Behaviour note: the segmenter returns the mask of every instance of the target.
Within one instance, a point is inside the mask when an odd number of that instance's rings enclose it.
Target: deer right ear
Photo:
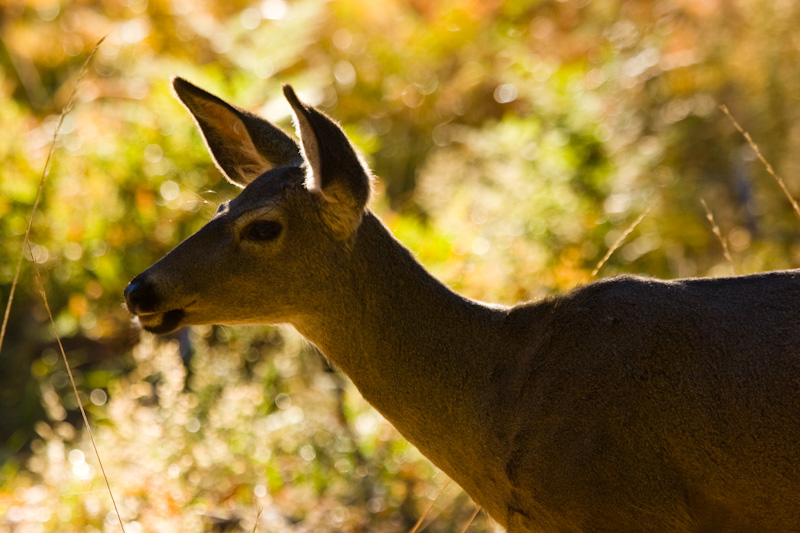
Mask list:
[[[229,181],[239,186],[243,187],[265,172],[275,167],[287,165],[300,165],[302,161],[298,144],[283,131],[261,117],[236,106],[232,105],[179,77],[175,77],[172,82],[175,94],[192,115],[201,131],[209,151],[218,167]]]
[[[348,238],[359,225],[371,192],[371,174],[359,155],[342,130],[334,121],[316,109],[301,102],[289,85],[284,85],[284,94],[294,110],[298,134],[301,140],[307,173],[306,184],[309,189],[320,194],[325,201],[322,205],[322,214],[331,229],[342,239]]]

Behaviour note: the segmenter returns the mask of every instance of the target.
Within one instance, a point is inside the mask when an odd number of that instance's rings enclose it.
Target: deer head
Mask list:
[[[135,277],[124,291],[128,309],[137,316],[143,328],[153,333],[166,333],[188,324],[302,323],[308,316],[331,310],[332,293],[341,290],[333,277],[347,273],[348,252],[363,217],[370,194],[371,174],[338,125],[319,111],[302,103],[288,84],[283,90],[294,112],[300,144],[265,119],[228,103],[180,78],[173,79],[174,92],[195,119],[213,159],[228,180],[244,189],[236,198],[221,205],[211,221],[143,273]]]

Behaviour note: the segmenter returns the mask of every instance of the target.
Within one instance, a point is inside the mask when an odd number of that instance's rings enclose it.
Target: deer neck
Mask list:
[[[295,326],[350,377],[365,398],[385,416],[410,441],[452,476],[446,464],[470,458],[457,457],[453,450],[475,453],[480,447],[464,450],[463,439],[481,440],[489,429],[480,416],[489,409],[489,384],[502,342],[501,331],[506,310],[481,304],[458,295],[431,276],[371,213],[366,213],[353,246],[349,267],[342,268],[351,278],[329,285],[336,294],[329,294],[319,305],[319,311]]]

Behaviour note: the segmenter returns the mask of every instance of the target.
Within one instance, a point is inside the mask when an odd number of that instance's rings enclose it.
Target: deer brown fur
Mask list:
[[[340,128],[327,116],[301,102],[290,88],[284,89],[296,117],[301,144],[271,124],[176,77],[174,90],[198,123],[213,158],[228,179],[245,188],[204,227],[131,282],[125,292],[127,304],[146,330],[161,334],[189,324],[290,323],[348,375],[366,399],[508,531],[579,532],[729,532],[800,531],[800,271],[773,272],[735,278],[664,281],[628,276],[599,281],[545,300],[508,307],[485,304],[459,296],[429,274],[368,208],[371,175]]]

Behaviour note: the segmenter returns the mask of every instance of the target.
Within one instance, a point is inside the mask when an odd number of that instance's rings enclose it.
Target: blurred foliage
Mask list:
[[[39,264],[56,324],[95,426],[99,448],[129,531],[212,529],[212,521],[252,532],[259,507],[261,531],[408,531],[443,479],[291,332],[271,329],[196,328],[170,341],[138,336],[120,302],[123,285],[207,220],[218,202],[237,193],[214,168],[190,118],[169,93],[168,77],[179,75],[290,128],[289,108],[280,95],[280,84],[292,82],[303,98],[338,118],[381,178],[375,208],[404,243],[446,283],[472,297],[512,304],[587,282],[595,265],[642,210],[652,210],[604,266],[601,277],[627,271],[662,277],[729,275],[799,265],[798,220],[775,183],[718,106],[728,105],[796,196],[800,193],[800,107],[795,89],[800,81],[800,5],[792,1],[742,0],[385,1],[185,0],[0,0],[0,126],[0,288],[4,306],[55,124],[84,60],[100,37],[107,36],[78,91],[78,101],[59,132],[52,170],[43,191],[0,359],[0,532],[118,530],[32,275],[32,260]],[[459,531],[473,510],[467,498],[452,487],[436,505],[430,531]],[[728,265],[700,203],[705,198],[734,257]],[[481,514],[469,531],[492,530]]]
[[[210,327],[193,329],[194,355],[186,366],[177,341],[162,343],[148,336],[131,351],[135,369],[110,383],[107,390],[94,388],[83,400],[92,415],[96,441],[128,531],[196,531],[253,529],[257,524],[260,531],[280,532],[297,530],[322,531],[360,530],[367,523],[371,529],[389,531],[409,529],[429,495],[433,471],[427,462],[386,424],[299,336],[282,337],[276,330],[265,336],[261,332]],[[46,523],[45,531],[92,531],[118,528],[91,445],[71,424],[38,422],[27,469],[14,472],[13,493],[5,493],[5,525],[34,520]],[[448,501],[460,502],[445,509],[438,531],[453,520],[467,521],[471,507],[454,489]],[[51,420],[63,419],[62,401],[69,408],[75,405],[46,388],[44,402]],[[432,483],[441,484],[441,474]]]

